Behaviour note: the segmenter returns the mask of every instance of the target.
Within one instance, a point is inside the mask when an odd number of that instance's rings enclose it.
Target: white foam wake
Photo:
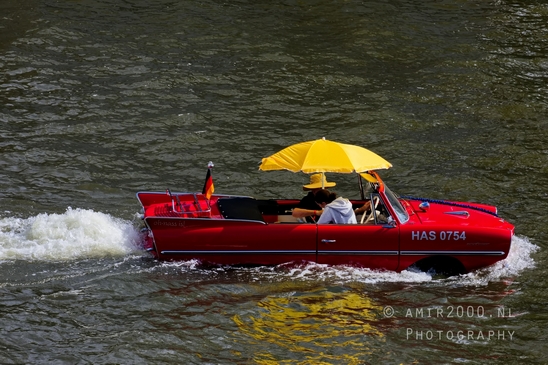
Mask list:
[[[0,218],[0,260],[55,261],[62,261],[87,258],[95,258],[126,255],[135,250],[138,242],[138,233],[129,221],[122,220],[103,213],[82,209],[73,209],[69,207],[64,214],[41,214],[25,219],[9,217]]]
[[[527,237],[519,236],[514,236],[512,240],[510,251],[506,259],[500,261],[486,268],[458,277],[453,279],[465,283],[480,285],[495,281],[502,280],[508,278],[514,278],[526,269],[530,269],[535,267],[535,261],[531,255],[538,251],[540,247],[530,242]]]

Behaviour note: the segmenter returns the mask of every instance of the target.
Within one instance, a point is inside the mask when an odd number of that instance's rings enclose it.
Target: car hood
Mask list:
[[[423,224],[434,225],[444,225],[481,226],[495,228],[505,228],[513,230],[513,226],[497,215],[497,209],[495,206],[475,203],[448,201],[416,200],[408,200],[414,214]]]

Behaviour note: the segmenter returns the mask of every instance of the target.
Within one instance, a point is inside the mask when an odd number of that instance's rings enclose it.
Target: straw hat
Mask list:
[[[327,181],[325,175],[321,173],[317,173],[319,174],[314,174],[310,176],[310,183],[308,184],[303,185],[303,189],[306,190],[321,189],[322,187],[322,178],[323,180],[323,188],[328,188],[336,186],[336,183]]]

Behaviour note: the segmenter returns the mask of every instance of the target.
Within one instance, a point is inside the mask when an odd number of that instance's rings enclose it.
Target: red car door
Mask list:
[[[395,224],[389,224],[386,216],[382,218],[375,216],[375,221],[365,224],[360,223],[354,224],[318,224],[318,237],[317,244],[318,250],[317,259],[319,263],[332,264],[350,264],[375,269],[397,270],[399,259],[399,227]],[[381,201],[377,208],[377,212],[386,212]]]

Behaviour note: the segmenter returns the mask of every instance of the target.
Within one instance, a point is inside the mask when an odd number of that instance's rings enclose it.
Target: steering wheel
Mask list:
[[[366,214],[365,213],[363,214],[361,219],[360,224],[362,224],[371,220],[374,218],[374,214],[377,207],[380,201],[380,198],[377,196],[376,195],[373,199],[373,203],[371,209],[371,213],[367,216],[367,220],[366,218]]]

